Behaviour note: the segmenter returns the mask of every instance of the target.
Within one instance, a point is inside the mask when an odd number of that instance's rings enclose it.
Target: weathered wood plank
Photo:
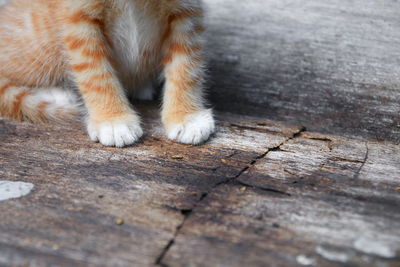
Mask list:
[[[400,144],[400,40],[399,1],[384,0],[380,1],[358,0],[353,1],[333,0],[316,0],[302,1],[280,0],[258,0],[246,1],[224,0],[205,0],[209,8],[209,16],[207,20],[209,24],[208,38],[212,83],[210,97],[218,109],[266,117],[270,119],[297,122],[303,124],[310,130],[378,140],[390,140]]]
[[[106,148],[90,142],[80,124],[63,126],[21,124],[4,120],[0,121],[0,180],[22,181],[32,183],[35,187],[31,194],[22,198],[0,202],[0,264],[23,264],[44,265],[52,263],[56,265],[72,265],[143,266],[152,265],[174,235],[176,229],[183,221],[185,212],[192,209],[201,197],[217,184],[233,178],[254,159],[272,147],[278,146],[301,129],[297,127],[269,121],[249,122],[246,127],[244,118],[221,114],[220,119],[225,121],[212,141],[208,144],[197,147],[177,144],[164,139],[156,108],[147,106],[143,112],[148,135],[136,146],[125,149]],[[252,130],[253,124],[264,125],[258,131]],[[121,226],[115,222],[122,218],[125,223]],[[245,125],[240,127],[231,125]]]
[[[302,134],[271,151],[235,180],[217,187],[202,201],[188,218],[177,236],[173,245],[162,260],[168,266],[267,266],[291,266],[298,265],[331,266],[341,264],[361,266],[398,266],[400,262],[400,179],[400,147],[394,144],[365,142],[307,132]]]
[[[224,113],[219,116],[221,123],[216,137],[205,146],[195,147],[180,145],[165,140],[154,108],[143,110],[148,134],[139,145],[126,149],[105,148],[89,142],[81,126],[36,126],[0,120],[0,180],[25,181],[35,184],[33,191],[25,197],[0,202],[0,265],[57,265],[151,266],[156,262],[173,266],[278,266],[297,265],[336,266],[342,264],[364,266],[398,266],[400,262],[400,192],[400,147],[392,143],[376,143],[302,131],[302,127],[253,118],[254,115],[304,124],[311,130],[400,143],[400,40],[399,1],[364,1],[314,0],[299,2],[287,0],[253,0],[249,2],[226,0],[205,0],[209,8],[207,40],[209,45],[211,73],[210,96],[217,109],[252,115],[248,118]],[[125,220],[122,226],[115,222],[119,219]]]

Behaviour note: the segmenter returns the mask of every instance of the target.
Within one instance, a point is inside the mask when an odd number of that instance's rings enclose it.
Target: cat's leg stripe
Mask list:
[[[91,63],[79,63],[81,64],[76,64],[72,65],[72,69],[76,72],[82,72],[90,69],[94,69],[96,68],[95,64]]]
[[[9,88],[13,85],[12,84],[11,82],[6,82],[5,84],[0,87],[0,96],[4,94],[8,88]]]
[[[25,90],[19,93],[15,96],[15,100],[13,104],[13,108],[10,115],[11,115],[12,119],[13,118],[19,119],[21,115],[21,111],[20,113],[22,103],[27,95],[29,95],[30,92],[27,90]]]
[[[93,17],[83,11],[79,11],[69,16],[69,18],[68,22],[72,24],[85,23],[86,23],[99,26],[101,28],[102,28],[104,27],[104,23],[101,19]]]

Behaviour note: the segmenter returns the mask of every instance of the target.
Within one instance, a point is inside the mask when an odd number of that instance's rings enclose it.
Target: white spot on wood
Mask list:
[[[316,260],[305,255],[298,255],[296,258],[297,262],[302,265],[307,266],[314,265],[316,264]]]
[[[30,183],[21,182],[5,181],[0,181],[0,201],[1,201],[18,198],[28,195],[32,190],[34,187],[34,185]]]
[[[328,260],[345,263],[348,262],[350,256],[345,253],[336,251],[329,250],[320,246],[318,246],[317,248],[316,246],[316,251],[319,255]]]
[[[374,240],[363,237],[361,237],[354,242],[354,247],[358,250],[364,253],[371,254],[386,258],[392,258],[396,257],[396,251],[386,244],[378,240],[374,239]]]

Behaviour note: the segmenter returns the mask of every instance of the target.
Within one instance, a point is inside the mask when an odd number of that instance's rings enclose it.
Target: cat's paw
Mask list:
[[[174,124],[167,127],[166,126],[167,136],[169,139],[174,140],[181,143],[188,144],[198,145],[203,143],[208,140],[210,136],[215,130],[215,123],[211,109],[206,109],[208,110],[203,110],[190,115],[186,119],[184,123],[178,124]]]
[[[87,128],[89,136],[92,141],[99,142],[105,146],[125,147],[133,144],[139,140],[143,133],[138,116],[134,115],[130,115],[123,119],[115,119],[111,121],[97,122],[89,120],[87,124]]]

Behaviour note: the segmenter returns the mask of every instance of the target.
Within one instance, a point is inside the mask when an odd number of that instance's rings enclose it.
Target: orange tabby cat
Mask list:
[[[203,11],[200,0],[11,0],[0,12],[0,116],[32,121],[65,120],[77,113],[79,98],[83,99],[87,112],[87,129],[91,140],[100,142],[104,145],[121,147],[134,144],[143,134],[138,115],[129,104],[128,97],[132,95],[142,99],[151,99],[153,94],[152,81],[160,72],[165,76],[165,83],[162,112],[162,120],[169,138],[186,144],[199,144],[207,140],[214,129],[214,119],[210,109],[206,109],[202,93],[204,77],[203,50],[201,34],[204,30],[202,23]],[[78,88],[80,98],[71,90],[65,90],[60,87]]]

